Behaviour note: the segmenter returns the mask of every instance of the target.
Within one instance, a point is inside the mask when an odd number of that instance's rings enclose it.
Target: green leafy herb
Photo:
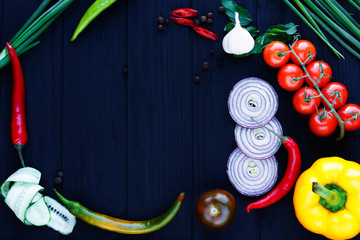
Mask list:
[[[297,26],[293,23],[284,24],[279,24],[275,26],[271,26],[265,33],[258,37],[259,30],[252,26],[247,26],[252,22],[252,18],[247,10],[239,6],[232,0],[222,0],[221,2],[225,9],[227,15],[231,21],[224,27],[224,31],[227,32],[231,30],[235,25],[235,12],[239,12],[239,19],[242,26],[250,33],[252,37],[256,38],[255,43],[253,50],[246,54],[238,55],[233,55],[236,57],[245,57],[253,54],[257,54],[262,52],[266,45],[273,41],[279,41],[286,42],[290,41],[293,37],[297,35]]]
[[[297,30],[296,25],[293,23],[289,23],[284,25],[283,24],[279,24],[274,26],[271,26],[265,33],[260,36],[256,38],[254,48],[249,53],[241,55],[235,55],[235,57],[245,57],[253,54],[257,54],[262,53],[263,49],[267,46],[266,45],[274,41],[278,41],[287,42],[291,40],[296,34]]]
[[[245,26],[249,25],[252,21],[252,18],[249,12],[245,9],[239,6],[232,0],[222,0],[221,3],[224,8],[227,15],[232,22],[235,23],[235,12],[238,12],[239,14],[239,18],[241,26]]]

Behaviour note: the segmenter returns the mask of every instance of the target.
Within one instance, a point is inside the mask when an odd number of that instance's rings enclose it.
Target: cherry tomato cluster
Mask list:
[[[288,91],[295,91],[292,102],[294,109],[301,114],[310,115],[309,124],[310,129],[315,135],[323,137],[331,135],[334,132],[338,125],[346,131],[353,131],[360,128],[360,120],[358,117],[360,113],[360,107],[355,104],[346,104],[348,97],[348,92],[345,86],[338,82],[330,82],[332,75],[331,67],[325,62],[321,61],[314,61],[316,56],[316,50],[313,44],[306,40],[298,40],[290,48],[284,43],[279,41],[275,41],[267,45],[263,52],[263,58],[268,65],[274,68],[280,68],[278,72],[277,79],[280,87]],[[292,63],[288,63],[290,59]]]

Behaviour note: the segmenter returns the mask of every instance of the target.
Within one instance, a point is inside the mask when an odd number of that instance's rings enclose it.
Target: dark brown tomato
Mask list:
[[[196,213],[199,220],[202,224],[211,229],[222,229],[230,225],[233,220],[235,216],[236,208],[236,202],[232,194],[225,190],[221,189],[215,189],[204,193],[199,197],[196,203]]]

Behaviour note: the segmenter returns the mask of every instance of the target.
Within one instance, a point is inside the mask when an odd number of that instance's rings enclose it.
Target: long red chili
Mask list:
[[[172,15],[178,17],[184,18],[185,16],[185,18],[194,17],[198,15],[198,11],[196,9],[188,8],[179,8],[181,9],[176,9],[171,12]]]
[[[267,195],[263,198],[255,202],[248,205],[246,209],[247,212],[250,212],[251,209],[263,208],[272,204],[278,201],[282,198],[291,190],[295,183],[299,175],[301,167],[301,156],[299,147],[293,139],[289,137],[284,137],[280,136],[281,139],[288,153],[288,163],[286,171],[284,176],[280,183]]]
[[[25,106],[25,87],[22,69],[16,52],[14,48],[8,43],[6,43],[7,48],[12,66],[13,78],[12,100],[11,113],[11,137],[12,143],[17,150],[18,151],[22,166],[25,167],[22,150],[26,143],[27,145],[28,137],[26,125]]]
[[[181,25],[190,26],[194,26],[194,22],[192,20],[184,18],[172,17],[168,18],[173,22]]]

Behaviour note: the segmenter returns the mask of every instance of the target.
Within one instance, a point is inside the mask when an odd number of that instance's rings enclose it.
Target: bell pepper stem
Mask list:
[[[317,182],[313,182],[312,187],[312,191],[317,194],[323,198],[329,203],[335,203],[339,201],[339,197],[337,193],[326,188],[319,183]]]

